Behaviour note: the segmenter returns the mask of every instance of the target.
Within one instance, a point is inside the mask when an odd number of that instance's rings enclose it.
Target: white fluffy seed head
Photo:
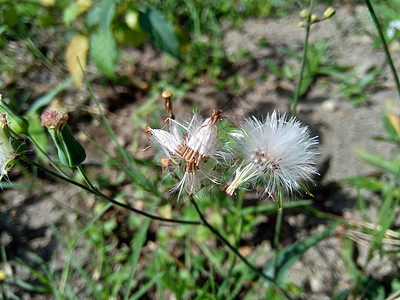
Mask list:
[[[180,178],[179,181],[171,191],[171,193],[178,193],[178,200],[185,189],[189,194],[193,194],[202,187],[206,180],[215,184],[216,182],[212,175],[213,171],[208,167],[217,165],[217,158],[227,160],[228,155],[224,155],[224,152],[217,149],[219,136],[218,121],[223,119],[221,110],[214,110],[209,118],[204,120],[195,113],[190,121],[186,124],[173,120],[169,119],[165,129],[153,129],[147,126],[145,131],[149,136],[159,144],[166,158],[162,158],[163,164],[163,170],[169,171],[170,175],[175,178]]]
[[[146,128],[146,132],[149,136],[154,138],[158,143],[166,156],[171,159],[171,154],[175,153],[177,150],[179,145],[181,144],[182,138],[177,130],[173,129],[169,132],[162,129],[153,129],[148,126]],[[172,126],[175,127],[175,125]]]
[[[236,132],[236,137],[238,144],[238,150],[243,159],[243,165],[246,166],[237,172],[229,190],[230,194],[242,184],[246,182],[253,183],[259,182],[265,185],[264,193],[270,197],[276,192],[280,190],[290,193],[297,191],[308,181],[312,181],[312,176],[316,174],[315,159],[318,153],[315,149],[316,144],[318,144],[316,137],[310,137],[307,126],[302,127],[300,122],[294,117],[287,119],[286,115],[279,116],[275,110],[270,116],[269,114],[263,122],[254,118],[246,119],[241,131]],[[253,171],[256,170],[258,174],[254,176]],[[243,178],[243,180],[238,180],[238,178]],[[249,179],[249,174],[252,174]]]

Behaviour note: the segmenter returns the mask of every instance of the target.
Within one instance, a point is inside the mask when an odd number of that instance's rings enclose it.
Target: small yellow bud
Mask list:
[[[298,23],[297,26],[300,27],[305,27],[305,23],[306,22],[302,21]]]
[[[332,7],[328,7],[324,12],[323,15],[324,19],[327,19],[332,17],[336,12]]]
[[[310,21],[313,22],[317,21],[318,19],[317,15],[316,14],[312,14],[310,17]]]
[[[304,9],[300,12],[299,16],[302,18],[306,18],[308,15],[308,10],[306,9]]]

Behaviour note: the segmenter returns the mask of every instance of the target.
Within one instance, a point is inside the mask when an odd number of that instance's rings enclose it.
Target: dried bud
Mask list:
[[[67,123],[69,117],[68,114],[65,114],[61,112],[51,111],[47,111],[40,116],[41,120],[41,126],[47,127],[50,131],[50,129],[55,130],[62,130]]]
[[[86,152],[82,146],[74,137],[68,126],[66,125],[68,120],[68,115],[60,112],[53,111],[49,111],[41,114],[41,126],[46,126],[53,140],[56,145],[58,152],[58,156],[62,164],[69,167],[75,167],[81,164],[86,158]]]
[[[162,96],[164,100],[165,108],[167,112],[170,119],[175,119],[175,117],[173,113],[173,109],[171,100],[172,96],[172,93],[168,91],[164,91],[161,96]]]

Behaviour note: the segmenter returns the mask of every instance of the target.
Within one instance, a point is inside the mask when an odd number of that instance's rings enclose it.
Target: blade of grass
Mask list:
[[[128,299],[131,300],[141,299],[141,298],[158,280],[164,276],[164,273],[160,273],[160,274],[155,275],[152,279],[141,287],[133,296]]]
[[[367,6],[370,14],[375,25],[385,53],[389,67],[390,67],[395,82],[396,88],[399,96],[400,98],[400,84],[398,76],[391,57],[389,50],[382,31],[381,27],[370,0],[365,0]]]
[[[77,244],[81,239],[87,232],[92,225],[112,206],[112,203],[107,203],[105,206],[80,232],[76,238],[68,248],[66,256],[66,261],[65,265],[61,279],[60,288],[61,293],[64,294],[65,289],[68,279],[69,275],[70,265],[72,258],[72,254]],[[60,234],[59,238],[62,239],[62,237]]]
[[[124,299],[127,300],[128,298],[131,287],[134,277],[136,269],[139,259],[141,251],[142,248],[145,242],[147,237],[147,233],[150,223],[150,219],[146,218],[135,238],[132,246],[133,250],[133,255],[132,259],[131,270],[127,281],[125,287],[125,295]],[[152,214],[158,205],[160,201],[161,200],[157,200],[154,204],[150,211]]]

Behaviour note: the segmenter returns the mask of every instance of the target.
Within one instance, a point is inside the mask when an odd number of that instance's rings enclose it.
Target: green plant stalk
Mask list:
[[[278,210],[277,215],[275,228],[274,235],[274,252],[275,256],[274,261],[274,280],[276,280],[277,271],[278,265],[279,243],[280,234],[282,222],[283,212],[283,210]]]
[[[214,234],[227,246],[251,269],[257,273],[257,274],[266,279],[270,282],[273,283],[273,279],[263,273],[263,271],[252,264],[243,256],[240,253],[235,247],[228,242],[228,240],[223,237],[205,218],[203,214],[200,210],[197,204],[194,199],[193,194],[189,194],[189,198],[195,209],[204,226],[205,226]]]
[[[119,202],[113,199],[108,197],[100,192],[96,187],[94,190],[88,187],[68,178],[58,174],[50,170],[31,160],[25,156],[20,158],[20,159],[55,177],[61,180],[63,180],[78,187],[95,195],[103,199],[116,205],[129,210],[136,213],[152,219],[165,222],[192,225],[199,225],[202,223],[198,221],[194,221],[175,219],[170,219],[157,216],[140,210],[128,205]]]
[[[100,145],[90,137],[87,133],[83,132],[84,134],[89,140],[91,142],[97,147],[108,157],[119,166],[120,169],[125,172],[125,173],[134,183],[135,179],[134,175],[130,171],[127,166],[126,166],[119,160],[112,156]],[[159,199],[165,200],[161,194],[157,192],[158,193],[154,194],[155,196],[161,198]],[[154,191],[153,189],[149,190],[147,187],[141,187],[148,191],[153,193]]]
[[[295,92],[295,93],[290,104],[290,110],[292,115],[296,115],[297,105],[300,96],[300,92],[303,80],[305,68],[306,67],[307,59],[308,47],[309,39],[310,25],[311,27],[310,20],[313,9],[315,5],[314,0],[311,0],[305,24],[305,28],[306,32],[303,51],[301,67],[299,78]]]
[[[396,87],[399,96],[400,98],[400,84],[398,76],[391,57],[387,44],[383,35],[383,33],[380,25],[378,20],[371,3],[370,0],[365,0],[367,6],[370,14],[378,32],[379,37],[381,41],[387,60],[388,63],[395,81]]]
[[[68,177],[68,176],[64,171],[59,168],[51,158],[39,145],[31,136],[27,136],[29,140],[30,141],[31,141],[38,150],[47,158],[49,162],[55,170],[56,170],[61,174],[66,177]]]

